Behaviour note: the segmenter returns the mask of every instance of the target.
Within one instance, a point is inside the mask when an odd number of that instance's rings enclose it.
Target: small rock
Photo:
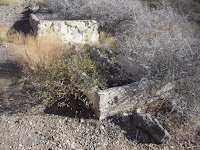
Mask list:
[[[7,48],[9,46],[6,45],[1,46]]]
[[[86,120],[82,119],[81,118],[80,123],[84,123],[85,121]]]
[[[106,128],[104,126],[100,126],[102,127],[100,128],[104,130]]]
[[[36,123],[36,126],[39,127],[44,127],[44,123],[43,125],[42,120],[38,120]]]
[[[174,146],[170,146],[170,149],[174,149]]]
[[[129,114],[125,113],[123,113],[121,119],[122,122],[129,122],[130,121],[130,117]]]

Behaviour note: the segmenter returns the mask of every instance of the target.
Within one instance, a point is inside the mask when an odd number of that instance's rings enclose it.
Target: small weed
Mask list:
[[[116,48],[118,45],[116,42],[116,38],[110,34],[106,34],[105,32],[100,32],[99,39],[99,43],[100,43],[99,47],[106,49],[108,49],[112,47]]]
[[[2,42],[6,42],[7,40],[7,32],[9,31],[9,27],[5,26],[0,26],[0,41]]]

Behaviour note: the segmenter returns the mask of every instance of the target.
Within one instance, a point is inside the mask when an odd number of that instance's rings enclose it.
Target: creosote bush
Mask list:
[[[49,106],[54,104],[58,104],[58,106],[64,106],[68,104],[74,100],[84,100],[84,95],[90,92],[94,86],[98,86],[99,88],[104,89],[107,87],[107,81],[106,77],[108,73],[107,72],[107,66],[98,62],[92,62],[86,51],[88,45],[73,45],[67,44],[65,45],[57,40],[51,39],[47,37],[42,38],[38,39],[31,35],[25,35],[21,33],[15,32],[8,38],[12,43],[18,61],[24,69],[24,73],[31,81],[35,87],[34,91],[30,93],[32,98],[42,101]]]
[[[87,56],[71,56],[70,58],[66,59],[61,59],[57,61],[53,64],[51,65],[47,68],[40,72],[39,76],[38,81],[40,84],[39,90],[34,93],[38,96],[39,100],[43,100],[48,106],[50,106],[56,103],[61,107],[62,106],[68,105],[71,101],[76,100],[84,100],[84,95],[90,92],[94,86],[98,86],[102,89],[106,89],[106,65],[103,65],[98,62],[92,62],[90,58]]]

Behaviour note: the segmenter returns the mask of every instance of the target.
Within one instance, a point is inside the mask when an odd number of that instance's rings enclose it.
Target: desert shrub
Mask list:
[[[140,6],[137,2],[129,0],[122,0],[124,1],[117,0],[113,0],[109,1],[105,0],[52,0],[51,3],[51,7],[54,13],[57,13],[60,18],[62,19],[75,20],[79,19],[81,20],[88,19],[92,19],[98,21],[101,30],[112,33],[119,30],[123,30],[125,28],[124,26],[126,22],[128,22],[133,19],[134,15],[134,11],[137,7],[141,7]]]
[[[149,73],[145,78],[148,79],[143,81],[153,80],[152,81],[160,80],[163,84],[171,82],[176,86],[175,92],[172,95],[170,101],[174,102],[174,107],[175,107],[184,114],[188,114],[199,113],[200,104],[199,93],[199,89],[198,85],[200,81],[199,73],[200,63],[199,59],[200,55],[200,45],[199,47],[200,40],[199,35],[195,31],[197,25],[194,23],[188,21],[187,16],[182,16],[174,9],[168,5],[161,5],[156,9],[152,9],[144,8],[137,11],[134,21],[132,22],[132,26],[130,26],[122,33],[118,33],[117,37],[118,37],[123,53],[128,56],[144,64],[149,72]]]
[[[29,91],[30,97],[38,100],[42,100],[46,105],[50,106],[54,104],[58,104],[58,106],[62,106],[66,105],[70,103],[75,99],[84,100],[84,95],[90,91],[95,85],[102,89],[106,88],[107,80],[106,81],[107,71],[107,66],[96,61],[94,62],[92,61],[86,51],[88,45],[75,45],[65,44],[65,45],[58,40],[46,37],[38,39],[31,35],[25,35],[18,32],[14,32],[9,38],[10,42],[12,42],[12,45],[15,50],[14,52],[17,57],[18,62],[23,68],[24,74],[27,79],[31,82],[34,87]]]
[[[86,56],[71,56],[70,58],[66,59],[61,59],[57,61],[53,64],[39,73],[39,76],[37,76],[37,80],[39,84],[39,88],[34,94],[37,96],[38,100],[42,100],[49,106],[56,103],[59,105],[57,106],[63,106],[67,105],[74,100],[84,100],[84,96],[85,94],[90,92],[94,86],[97,86],[103,89],[106,88],[106,65],[101,64],[98,62],[93,62],[89,57],[85,55]]]

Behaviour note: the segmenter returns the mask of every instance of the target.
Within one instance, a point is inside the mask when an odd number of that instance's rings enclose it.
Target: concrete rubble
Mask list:
[[[171,139],[171,137],[167,130],[162,127],[158,120],[149,114],[142,112],[141,109],[137,109],[134,114],[133,117],[133,121],[135,125],[145,130],[154,138],[155,142],[159,143],[163,143]]]

